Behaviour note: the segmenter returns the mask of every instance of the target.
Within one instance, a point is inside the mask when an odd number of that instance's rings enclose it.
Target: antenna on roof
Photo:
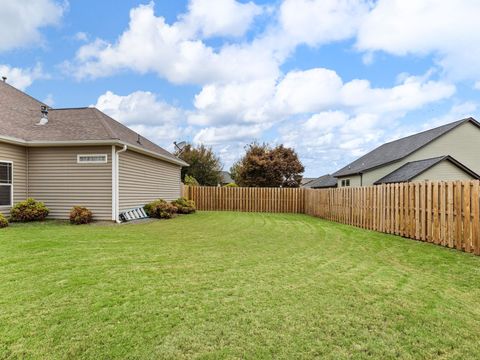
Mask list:
[[[6,76],[2,76],[2,79],[4,83],[6,82],[7,78]]]
[[[141,144],[141,138],[140,134],[137,134],[137,143],[140,144]]]
[[[182,142],[178,143],[175,141],[174,140],[174,144],[177,149],[178,149],[179,153],[178,152],[177,156],[181,155],[181,154],[187,145],[188,144],[184,141],[180,141]]]

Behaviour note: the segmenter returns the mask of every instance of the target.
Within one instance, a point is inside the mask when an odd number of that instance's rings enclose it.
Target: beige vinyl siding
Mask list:
[[[339,177],[337,180],[337,185],[340,189],[342,186],[342,180],[345,180],[350,179],[350,187],[357,187],[361,186],[361,177],[358,175],[350,175],[352,176]]]
[[[67,219],[72,206],[78,205],[87,207],[93,212],[95,220],[112,220],[112,177],[111,157],[112,151],[110,146],[86,146],[84,147],[65,147],[29,148],[29,196],[44,202],[50,210],[50,218]],[[105,164],[77,164],[77,158],[78,154],[106,154],[109,162]]]
[[[458,161],[480,175],[480,129],[471,123],[465,123],[456,128],[405,158],[400,161],[367,172],[363,174],[363,185],[367,186],[371,185],[378,180],[408,162],[414,161],[446,155],[450,155]]]
[[[151,201],[160,198],[170,201],[180,197],[181,177],[181,167],[164,161],[128,150],[119,154],[119,211],[142,206]]]
[[[430,180],[432,181],[443,180],[447,181],[452,180],[470,180],[474,178],[460,168],[448,161],[442,161],[418,176],[411,181],[417,181]]]
[[[27,149],[24,147],[0,142],[0,161],[9,161],[13,163],[12,172],[13,170],[13,200],[14,204],[26,199],[27,197]],[[0,212],[8,216],[9,214],[10,207],[0,206]]]

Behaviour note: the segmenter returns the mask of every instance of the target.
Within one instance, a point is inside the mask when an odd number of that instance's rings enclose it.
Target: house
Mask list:
[[[312,181],[316,179],[317,178],[311,178],[303,177],[300,184],[300,187],[309,187],[306,185]]]
[[[458,180],[479,179],[480,169],[480,124],[474,118],[467,118],[384,144],[356,160],[333,174],[337,179],[338,187],[353,186],[367,186],[385,183],[430,180]]]
[[[336,188],[337,186],[337,179],[332,175],[329,174],[321,176],[318,178],[314,179],[307,183],[304,187],[307,188],[315,189]]]
[[[0,211],[7,215],[12,205],[29,197],[43,201],[50,210],[49,218],[68,219],[70,209],[76,205],[85,206],[92,210],[96,220],[118,220],[119,212],[141,206],[157,198],[172,200],[180,197],[181,189],[180,171],[187,164],[170,153],[95,108],[53,109],[4,82],[0,83]]]
[[[223,186],[231,183],[235,183],[235,182],[232,178],[229,172],[225,171],[220,171],[220,179],[221,177],[220,183],[219,185]]]

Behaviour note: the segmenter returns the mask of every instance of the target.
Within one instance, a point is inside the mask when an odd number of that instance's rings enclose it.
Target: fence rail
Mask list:
[[[199,210],[227,210],[234,211],[302,213],[346,224],[432,243],[480,255],[480,181],[428,182],[421,182],[394,184],[366,187],[316,190],[310,189],[248,188],[184,187],[184,196],[195,201]]]

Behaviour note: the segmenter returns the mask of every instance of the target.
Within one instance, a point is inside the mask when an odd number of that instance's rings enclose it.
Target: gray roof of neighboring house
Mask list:
[[[336,187],[337,185],[337,179],[333,176],[329,174],[322,176],[308,183],[305,187],[310,188],[327,188]]]
[[[346,166],[332,174],[337,177],[363,173],[364,172],[402,159],[423,147],[429,143],[459,126],[469,121],[480,128],[480,124],[476,120],[470,117],[419,133],[403,138],[384,144],[380,146]]]
[[[309,183],[314,180],[318,178],[311,178],[303,177],[301,181],[300,186],[304,187]]]
[[[375,185],[386,183],[394,183],[407,182],[422,174],[422,173],[443,161],[448,161],[461,169],[476,179],[480,179],[480,176],[450,156],[441,156],[433,158],[410,162],[407,163],[375,182]]]
[[[0,82],[0,136],[4,136],[33,143],[38,142],[111,141],[118,141],[155,154],[179,164],[187,164],[169,152],[157,145],[95,108],[85,107],[86,108],[55,109],[48,107],[48,123],[42,126],[36,125],[41,117],[41,107],[46,105],[4,82]]]
[[[221,183],[223,184],[227,184],[234,183],[234,181],[231,176],[229,172],[225,171],[221,171],[220,173],[221,179]]]

